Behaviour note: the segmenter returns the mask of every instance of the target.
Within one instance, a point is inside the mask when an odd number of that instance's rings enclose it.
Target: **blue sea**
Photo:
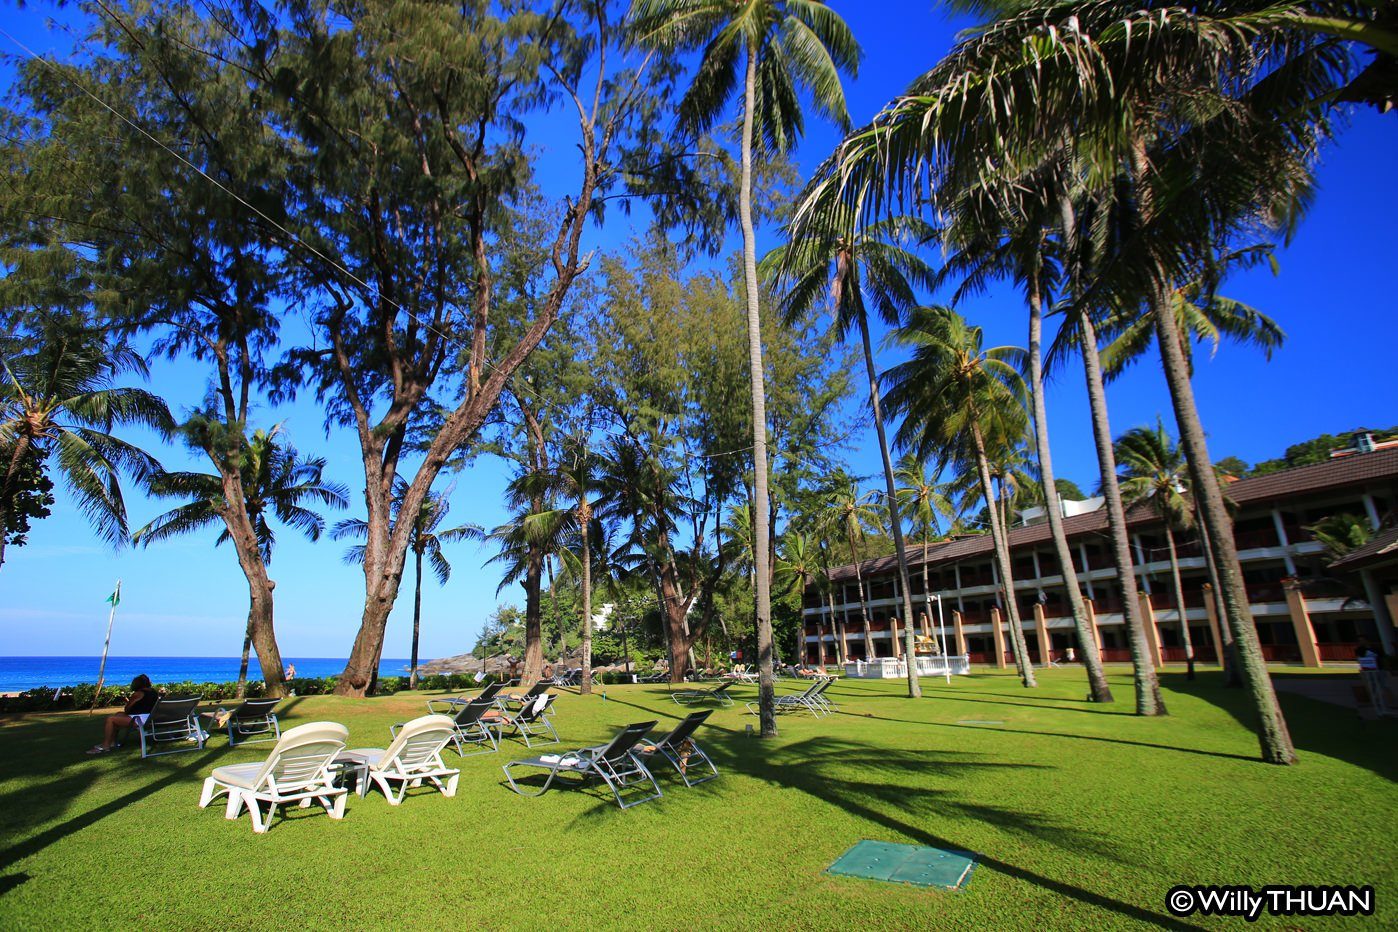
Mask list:
[[[154,683],[177,682],[230,682],[236,680],[240,664],[239,657],[130,657],[108,656],[104,679],[108,685],[125,686],[136,676],[145,673]],[[96,682],[101,657],[33,657],[0,657],[0,692],[20,691],[40,687],[57,687]],[[297,677],[322,677],[342,673],[346,659],[288,656],[283,654],[283,664],[294,664]],[[379,670],[382,676],[404,675],[410,668],[408,659],[382,659]],[[260,670],[255,655],[249,661],[249,679],[260,679]]]

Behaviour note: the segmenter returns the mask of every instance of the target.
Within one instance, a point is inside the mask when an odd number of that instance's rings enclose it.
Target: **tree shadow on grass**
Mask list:
[[[1364,721],[1352,710],[1294,693],[1278,691],[1278,698],[1293,741],[1304,763],[1304,753],[1309,752],[1333,758],[1370,771],[1390,781],[1398,781],[1398,756],[1390,751],[1398,734],[1398,723],[1391,720]],[[1184,674],[1161,671],[1162,687],[1202,700],[1231,715],[1241,726],[1256,733],[1257,719],[1251,694],[1246,688],[1230,688],[1223,685],[1222,674],[1215,671],[1201,672],[1194,681],[1189,681]],[[1286,673],[1274,674],[1273,679],[1287,677]],[[1320,674],[1291,674],[1313,676]]]
[[[1001,768],[1020,769],[1030,765],[974,760],[978,755],[961,752],[909,752],[824,736],[776,747],[770,755],[758,756],[748,738],[727,731],[711,737],[712,751],[723,767],[782,788],[797,790],[890,831],[937,848],[966,850],[970,845],[935,834],[905,819],[905,815],[925,808],[964,819],[991,824],[1004,831],[1072,852],[1089,851],[1101,857],[1124,861],[1122,850],[1102,837],[1052,820],[1047,815],[959,800],[954,790],[900,785],[890,780],[849,780],[843,773],[871,768],[885,774],[916,774],[919,779],[942,777],[952,783],[969,769]],[[1036,872],[980,852],[978,863],[1008,876],[1121,917],[1170,928],[1196,928],[1165,913],[1155,912]],[[897,816],[884,807],[897,808]]]
[[[1003,732],[1033,736],[1058,738],[1121,745],[1227,759],[1255,762],[1260,762],[1258,758],[1234,753],[1160,744],[1127,739],[1030,729],[1019,729],[996,725],[981,726],[968,724],[910,720],[885,717],[866,713],[839,712],[852,718],[870,718],[878,720],[940,728],[951,728]]]

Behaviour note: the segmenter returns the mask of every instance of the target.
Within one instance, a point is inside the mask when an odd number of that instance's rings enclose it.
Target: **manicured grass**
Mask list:
[[[409,924],[430,927],[781,927],[1095,928],[1177,924],[1162,902],[1172,884],[1377,884],[1377,920],[1272,920],[1262,925],[1300,927],[1398,924],[1393,833],[1396,723],[1362,722],[1348,710],[1285,694],[1282,699],[1303,763],[1288,769],[1259,764],[1242,694],[1206,673],[1195,683],[1167,674],[1168,720],[1132,717],[1128,675],[1114,672],[1115,707],[1087,705],[1080,672],[1052,670],[1029,692],[1005,673],[923,681],[927,699],[910,703],[897,683],[842,681],[832,692],[842,711],[824,720],[785,715],[775,742],[746,737],[741,706],[717,712],[698,736],[725,774],[692,790],[664,775],[665,799],[623,812],[599,792],[551,791],[539,800],[516,797],[502,785],[501,763],[535,753],[512,741],[498,754],[466,758],[456,799],[422,789],[393,809],[376,793],[350,800],[346,820],[333,822],[319,809],[295,810],[263,836],[196,804],[201,779],[217,764],[261,758],[270,745],[227,750],[219,737],[204,751],[140,761],[132,751],[87,758],[100,719],[79,714],[39,715],[0,723],[0,928],[365,928]],[[983,856],[967,890],[947,893],[827,876],[823,869],[860,838],[973,849]],[[662,686],[608,687],[607,700],[562,694],[556,719],[566,747],[599,743],[625,722],[682,716]],[[401,694],[360,702],[320,696],[289,700],[285,724],[328,719],[349,725],[352,746],[385,745],[389,724],[421,714],[424,695]]]

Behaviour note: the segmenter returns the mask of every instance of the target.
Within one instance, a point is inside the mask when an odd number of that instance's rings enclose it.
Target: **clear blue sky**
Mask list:
[[[1398,174],[1398,117],[1363,112],[1324,153],[1317,204],[1291,245],[1280,252],[1280,277],[1263,268],[1230,280],[1226,292],[1274,316],[1288,332],[1287,346],[1268,363],[1254,352],[1225,346],[1215,360],[1200,357],[1195,385],[1214,458],[1236,454],[1252,462],[1278,455],[1287,445],[1322,432],[1398,423],[1398,399],[1392,363],[1398,271],[1398,187],[1380,180]],[[214,532],[142,550],[113,553],[99,545],[61,490],[54,516],[35,526],[29,546],[10,549],[0,579],[0,655],[90,655],[99,652],[107,614],[103,601],[119,576],[125,584],[112,650],[119,655],[234,655],[241,644],[248,592],[230,547],[213,547]],[[341,561],[342,546],[326,540],[314,545],[289,531],[281,533],[273,564],[278,634],[284,657],[345,656],[358,628],[364,578]],[[853,119],[862,123],[948,49],[959,26],[924,0],[875,3],[834,2],[866,50],[859,78],[848,87]],[[448,553],[455,572],[445,588],[430,579],[423,587],[423,655],[428,658],[466,651],[497,602],[495,569],[481,567],[491,551],[462,543]],[[1095,464],[1081,372],[1071,367],[1050,387],[1051,428],[1059,473],[1091,488]],[[348,431],[325,437],[320,413],[309,399],[280,409],[263,408],[262,425],[282,420],[299,448],[328,457],[328,475],[350,487],[352,504],[363,487],[357,445]],[[506,517],[500,503],[506,476],[501,462],[486,458],[455,478],[450,520],[494,526]],[[1145,361],[1109,390],[1114,432],[1151,421],[1170,407],[1157,367]],[[1007,288],[965,305],[963,311],[985,327],[991,344],[1024,342],[1020,298]],[[5,27],[35,50],[66,57],[72,41],[46,26],[49,8],[8,8]],[[199,399],[205,375],[189,365],[156,362],[151,386],[181,412]],[[406,584],[390,624],[385,657],[408,656],[412,593]],[[837,141],[834,131],[814,123],[797,156],[804,170],[813,167]],[[593,231],[589,247],[616,248],[637,232],[614,212],[605,231]],[[570,144],[547,125],[536,135],[549,164],[572,165]],[[870,436],[850,452],[855,471],[873,476],[879,464]],[[132,494],[129,504],[134,527],[169,506]],[[169,468],[209,468],[176,448],[158,452]],[[8,85],[13,66],[0,65],[0,81]]]

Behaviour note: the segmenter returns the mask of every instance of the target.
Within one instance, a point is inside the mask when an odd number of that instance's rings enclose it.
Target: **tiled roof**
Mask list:
[[[1398,559],[1398,526],[1378,533],[1366,544],[1358,548],[1331,564],[1331,568],[1349,571],[1356,571],[1366,566],[1392,558]]]
[[[1384,450],[1295,468],[1258,477],[1239,479],[1226,487],[1226,496],[1238,504],[1258,503],[1289,497],[1301,493],[1362,484],[1377,479],[1398,477],[1398,450]],[[926,556],[929,566],[992,553],[993,547],[989,533],[930,545]],[[1065,518],[1063,523],[1066,536],[1070,539],[1094,533],[1107,534],[1107,515],[1105,507],[1089,513]],[[1009,544],[1012,551],[1020,547],[1050,541],[1050,525],[1046,522],[1011,529]],[[1127,526],[1145,525],[1159,520],[1148,505],[1139,504],[1127,509]],[[877,575],[896,567],[896,556],[891,555],[861,562],[863,575]],[[922,545],[910,542],[908,548],[909,567],[923,565]],[[854,564],[849,564],[831,569],[831,578],[837,581],[854,577]]]

